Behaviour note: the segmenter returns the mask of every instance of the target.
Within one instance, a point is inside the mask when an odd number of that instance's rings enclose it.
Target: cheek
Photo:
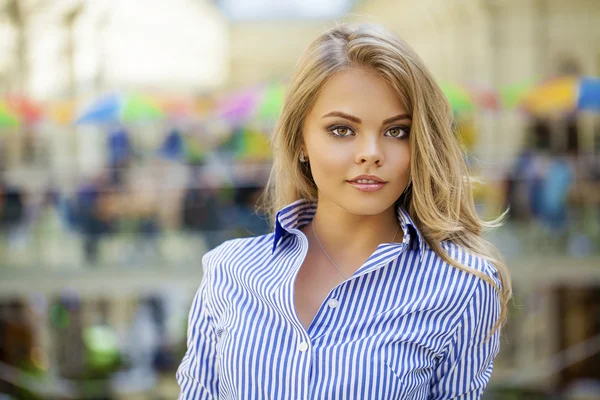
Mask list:
[[[338,148],[332,146],[326,147],[324,146],[316,151],[313,150],[312,155],[313,153],[311,164],[312,173],[316,183],[334,180],[344,179],[347,171],[352,162],[351,155],[346,151],[342,151]]]
[[[398,171],[402,174],[408,174],[409,172],[411,159],[410,150],[408,146],[403,146],[395,152],[389,159],[393,164],[393,168]]]

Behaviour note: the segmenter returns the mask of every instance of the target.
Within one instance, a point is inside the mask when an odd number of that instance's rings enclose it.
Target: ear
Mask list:
[[[303,139],[302,138],[302,143],[301,141],[299,152],[303,152],[306,156],[307,154],[307,148]]]

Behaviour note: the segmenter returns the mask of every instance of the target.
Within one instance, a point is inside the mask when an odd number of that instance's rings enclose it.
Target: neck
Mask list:
[[[330,257],[341,261],[366,258],[382,243],[391,242],[395,235],[394,242],[402,242],[403,231],[399,228],[399,223],[395,213],[395,206],[393,205],[382,213],[374,215],[358,215],[352,214],[336,205],[331,203],[319,202],[315,216],[312,222],[319,242],[326,250]],[[312,226],[309,225],[305,231],[308,237],[312,236]]]

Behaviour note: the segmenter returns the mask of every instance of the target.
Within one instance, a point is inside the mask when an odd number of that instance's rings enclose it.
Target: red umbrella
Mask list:
[[[169,117],[174,118],[193,119],[199,117],[199,113],[196,106],[195,102],[192,100],[184,98],[180,98],[172,97],[174,98],[164,97],[166,98],[159,99],[158,103],[160,107]]]
[[[5,104],[13,111],[18,115],[23,122],[30,124],[39,122],[43,118],[44,114],[42,108],[37,104],[31,100],[25,97],[21,96],[11,96],[5,99]]]
[[[497,91],[489,86],[478,84],[470,83],[464,85],[465,90],[469,93],[475,104],[480,108],[486,110],[490,110],[497,111],[501,108],[499,95]]]

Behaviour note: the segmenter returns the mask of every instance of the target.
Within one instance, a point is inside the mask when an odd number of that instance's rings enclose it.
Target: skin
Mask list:
[[[409,182],[410,170],[410,148],[408,139],[411,121],[394,90],[372,70],[354,68],[336,74],[325,83],[315,103],[306,116],[303,131],[303,151],[309,162],[318,191],[317,211],[313,222],[302,229],[309,241],[309,251],[296,279],[296,307],[300,319],[307,329],[322,302],[332,288],[344,280],[328,259],[314,237],[312,224],[321,243],[333,261],[347,276],[351,276],[368,258],[381,243],[390,242],[398,229],[394,206]],[[359,191],[346,181],[363,174],[374,175],[388,182],[380,191],[367,193]],[[360,122],[338,115],[330,115],[341,112],[357,118]],[[402,242],[402,229],[396,236],[395,242]],[[334,133],[343,137],[333,137]]]

